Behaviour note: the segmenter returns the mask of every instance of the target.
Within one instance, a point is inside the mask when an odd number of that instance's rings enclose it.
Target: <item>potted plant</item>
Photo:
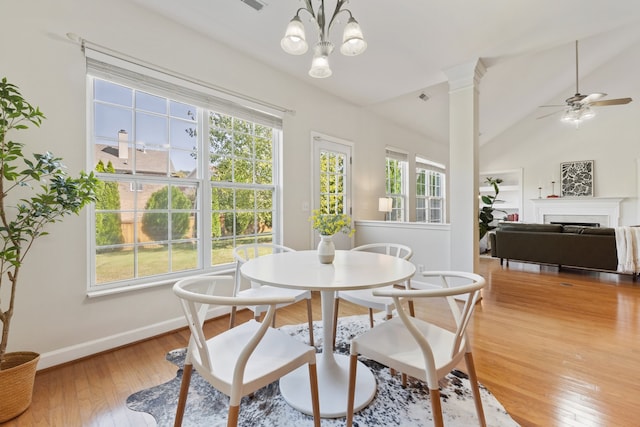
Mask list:
[[[342,232],[352,237],[356,230],[352,226],[352,220],[347,214],[324,214],[319,210],[314,210],[312,215],[309,219],[312,223],[313,229],[317,230],[321,239],[318,246],[318,255],[321,263],[329,264],[333,262],[335,255],[335,246],[332,237],[335,233]]]
[[[494,204],[497,200],[498,195],[500,191],[498,185],[504,181],[500,178],[486,177],[485,183],[492,187],[494,194],[492,195],[481,195],[481,201],[483,205],[480,209],[479,214],[479,238],[482,243],[488,231],[495,229],[497,227],[493,224],[494,218],[494,213],[496,211],[505,213],[507,212],[493,208]],[[485,252],[488,246],[485,244]]]
[[[0,321],[2,325],[2,333],[0,341],[0,423],[20,414],[30,406],[37,361],[40,355],[32,352],[21,352],[7,353],[7,348],[12,317],[14,313],[19,274],[25,258],[36,239],[49,234],[44,230],[47,224],[61,221],[63,217],[72,213],[78,214],[85,205],[95,201],[95,188],[97,180],[92,173],[88,174],[81,172],[78,178],[68,176],[60,159],[49,152],[28,156],[23,153],[24,144],[10,140],[13,132],[28,129],[30,124],[39,127],[45,117],[38,107],[34,107],[23,98],[17,87],[3,78],[0,84],[0,184],[0,295],[9,298],[0,300]]]

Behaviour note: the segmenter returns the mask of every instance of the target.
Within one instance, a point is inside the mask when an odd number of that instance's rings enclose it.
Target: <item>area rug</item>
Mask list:
[[[362,362],[374,372],[378,386],[377,394],[372,402],[354,416],[354,427],[393,426],[433,426],[428,389],[423,382],[410,379],[406,388],[402,388],[400,375],[391,376],[389,369],[375,362],[362,358]],[[301,427],[313,425],[312,417],[299,412],[288,405],[280,394],[277,381],[250,396],[242,399],[238,426],[247,427]],[[168,353],[166,359],[179,367],[176,377],[168,382],[133,394],[127,398],[127,405],[130,409],[151,414],[160,427],[173,426],[186,350],[178,349]],[[225,426],[229,399],[213,388],[194,369],[187,401],[183,426]],[[441,382],[442,407],[446,426],[465,427],[479,425],[467,375],[455,370]],[[348,355],[348,340],[369,328],[367,316],[352,316],[339,319],[336,352]],[[488,426],[518,426],[491,393],[481,385],[482,401]],[[293,325],[281,329],[305,342],[308,338],[306,325]],[[344,426],[345,417],[334,419],[322,418],[322,426]],[[322,324],[314,321],[314,334],[318,348],[322,345]]]

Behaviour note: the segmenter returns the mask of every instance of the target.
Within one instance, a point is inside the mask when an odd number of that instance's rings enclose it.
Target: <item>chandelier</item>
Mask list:
[[[349,19],[344,29],[342,43],[340,50],[343,55],[354,56],[361,54],[366,49],[367,45],[358,22],[353,17],[350,10],[343,7],[349,0],[338,0],[333,13],[327,25],[325,11],[324,0],[320,0],[320,4],[316,12],[314,11],[311,0],[304,0],[305,6],[300,8],[287,26],[285,35],[281,41],[281,46],[285,52],[294,55],[301,55],[307,52],[308,48],[305,34],[305,30],[299,15],[303,11],[308,12],[317,26],[319,35],[319,40],[314,47],[314,53],[309,75],[315,78],[325,78],[331,76],[332,72],[329,65],[329,57],[335,46],[329,39],[329,33],[338,14],[346,11],[349,15]]]

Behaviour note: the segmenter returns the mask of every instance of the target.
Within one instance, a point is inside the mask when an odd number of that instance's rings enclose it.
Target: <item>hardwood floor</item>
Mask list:
[[[495,259],[481,259],[481,272],[489,281],[476,310],[470,332],[479,379],[505,407],[516,421],[525,426],[640,426],[640,284],[635,284],[630,277],[591,272],[569,271],[512,262],[509,268],[501,268]],[[156,422],[148,415],[130,411],[125,404],[126,397],[136,391],[167,381],[175,376],[176,368],[165,360],[165,352],[186,345],[188,334],[185,329],[176,332],[38,373],[32,406],[21,416],[3,425],[7,427],[38,426],[153,426]],[[306,311],[303,303],[279,310],[277,324],[306,322]],[[228,327],[228,316],[207,323],[207,331],[214,333]],[[437,304],[418,304],[418,314],[437,316],[440,310]],[[339,315],[364,314],[367,310],[342,302]],[[319,320],[321,311],[318,298],[314,298],[314,319]],[[239,320],[247,320],[251,314],[246,310],[239,313]]]

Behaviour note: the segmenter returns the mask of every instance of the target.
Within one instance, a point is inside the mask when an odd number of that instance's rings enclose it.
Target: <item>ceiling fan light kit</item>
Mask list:
[[[588,106],[576,109],[572,108],[568,108],[561,119],[562,121],[567,123],[574,124],[577,126],[583,121],[591,118],[595,116],[595,112]]]
[[[595,113],[591,107],[596,106],[623,105],[631,102],[633,98],[622,98],[607,100],[600,100],[608,95],[605,93],[594,93],[587,95],[583,95],[579,93],[578,62],[578,42],[576,39],[575,46],[575,60],[576,68],[575,72],[576,80],[576,91],[574,95],[565,100],[566,106],[564,110],[559,111],[538,117],[538,119],[542,118],[564,111],[561,121],[572,124],[578,127],[581,122],[594,117]],[[557,105],[546,105],[542,107],[554,107]]]
[[[330,31],[339,14],[345,12],[349,14],[349,19],[344,29],[340,51],[344,56],[357,56],[366,50],[367,45],[359,24],[355,19],[349,9],[344,8],[344,4],[349,0],[338,0],[334,11],[327,24],[325,12],[324,0],[320,0],[320,4],[315,12],[311,0],[305,0],[305,6],[299,9],[286,28],[285,35],[281,41],[281,47],[287,53],[294,55],[301,55],[307,52],[308,48],[304,26],[299,16],[301,12],[305,11],[310,14],[318,29],[319,41],[314,47],[314,54],[309,75],[315,78],[326,78],[332,74],[329,64],[329,57],[335,46],[328,40]]]

